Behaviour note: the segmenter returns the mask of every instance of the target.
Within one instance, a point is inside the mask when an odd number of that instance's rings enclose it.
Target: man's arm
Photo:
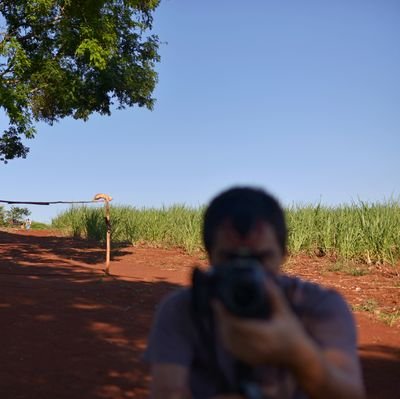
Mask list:
[[[151,399],[190,399],[192,398],[188,384],[189,372],[187,368],[174,364],[167,364],[154,364],[151,369],[152,382],[151,385]],[[245,399],[242,395],[221,395],[213,397],[212,399]]]
[[[340,398],[359,399],[365,399],[365,394],[361,374],[358,361],[348,354],[338,349],[328,349],[322,350],[315,345],[309,338],[304,346],[292,361],[292,369],[296,377],[299,384],[310,397],[314,399],[336,399]]]
[[[269,282],[267,288],[274,311],[270,320],[243,320],[228,313],[220,303],[214,304],[222,341],[228,351],[241,360],[251,365],[272,364],[285,367],[292,371],[299,385],[312,399],[364,399],[365,395],[358,360],[354,353],[349,353],[339,348],[328,346],[322,348],[317,345],[306,332],[302,324],[289,308],[288,304],[280,291],[273,283]]]
[[[190,305],[190,293],[186,290],[178,290],[163,300],[158,309],[154,318],[147,349],[143,358],[151,365],[151,399],[191,399],[189,383],[189,366],[191,363],[193,355],[193,333],[191,324]]]
[[[189,372],[187,368],[176,364],[164,363],[157,363],[152,365],[151,370],[151,376],[152,380],[151,385],[151,399],[191,399],[191,396],[188,384]]]

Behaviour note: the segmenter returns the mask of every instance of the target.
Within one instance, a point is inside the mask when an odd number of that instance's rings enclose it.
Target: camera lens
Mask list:
[[[265,276],[259,264],[254,262],[246,261],[237,261],[224,269],[224,276],[219,281],[217,285],[218,296],[225,305],[227,309],[237,316],[251,318],[264,318],[268,312],[268,307],[264,283]]]
[[[247,281],[239,281],[234,285],[232,287],[232,300],[234,305],[239,309],[245,309],[253,306],[257,299],[257,293],[255,290],[254,283]]]

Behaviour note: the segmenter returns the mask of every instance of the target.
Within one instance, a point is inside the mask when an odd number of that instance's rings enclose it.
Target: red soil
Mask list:
[[[104,249],[94,243],[60,236],[53,232],[25,231],[4,232],[0,233],[0,310],[1,320],[0,371],[0,399],[59,399],[70,398],[101,399],[146,398],[148,393],[148,370],[141,360],[155,307],[164,295],[179,286],[188,284],[193,264],[205,264],[204,260],[179,251],[145,247],[123,247],[113,250],[110,276],[104,276]],[[387,399],[400,397],[400,326],[398,322],[390,326],[379,320],[379,315],[398,312],[400,305],[400,280],[398,267],[371,268],[367,275],[356,277],[329,271],[329,262],[324,259],[299,257],[288,260],[286,271],[338,289],[351,304],[360,308],[373,299],[374,312],[355,312],[359,332],[359,347],[369,399]]]

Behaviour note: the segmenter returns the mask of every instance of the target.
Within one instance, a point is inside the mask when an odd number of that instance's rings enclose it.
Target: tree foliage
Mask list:
[[[24,207],[11,206],[9,210],[5,211],[4,212],[4,208],[1,210],[0,215],[1,220],[0,221],[1,224],[15,225],[19,225],[23,223],[26,216],[27,218],[31,213],[29,209]]]
[[[160,0],[0,0],[0,25],[6,25],[0,27],[0,104],[9,119],[8,128],[0,139],[0,160],[5,161],[18,157],[26,157],[29,150],[21,141],[21,137],[32,138],[35,134],[34,121],[44,121],[50,124],[67,116],[85,120],[94,112],[109,115],[112,104],[116,103],[119,108],[136,105],[152,109],[154,102],[152,95],[158,77],[153,67],[159,60],[158,50],[159,40],[157,36],[146,32],[152,29],[153,13]]]
[[[4,207],[5,206],[0,205],[0,226],[4,226],[6,223],[6,211]]]

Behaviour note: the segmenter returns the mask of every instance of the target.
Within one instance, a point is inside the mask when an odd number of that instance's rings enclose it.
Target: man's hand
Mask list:
[[[365,395],[358,360],[353,355],[339,349],[318,347],[308,335],[300,322],[291,310],[282,292],[272,281],[266,281],[266,287],[272,307],[272,316],[267,320],[251,320],[236,317],[228,312],[220,302],[213,303],[218,328],[223,345],[236,358],[252,366],[267,364],[286,367],[292,372],[298,383],[311,399],[364,399]]]
[[[222,342],[225,348],[235,357],[250,365],[269,364],[281,365],[290,367],[294,366],[295,357],[300,348],[308,338],[301,324],[289,307],[285,298],[279,288],[269,279],[266,283],[266,287],[272,308],[272,315],[268,320],[246,319],[237,317],[229,313],[220,302],[216,301],[212,304],[216,314],[217,323]]]

